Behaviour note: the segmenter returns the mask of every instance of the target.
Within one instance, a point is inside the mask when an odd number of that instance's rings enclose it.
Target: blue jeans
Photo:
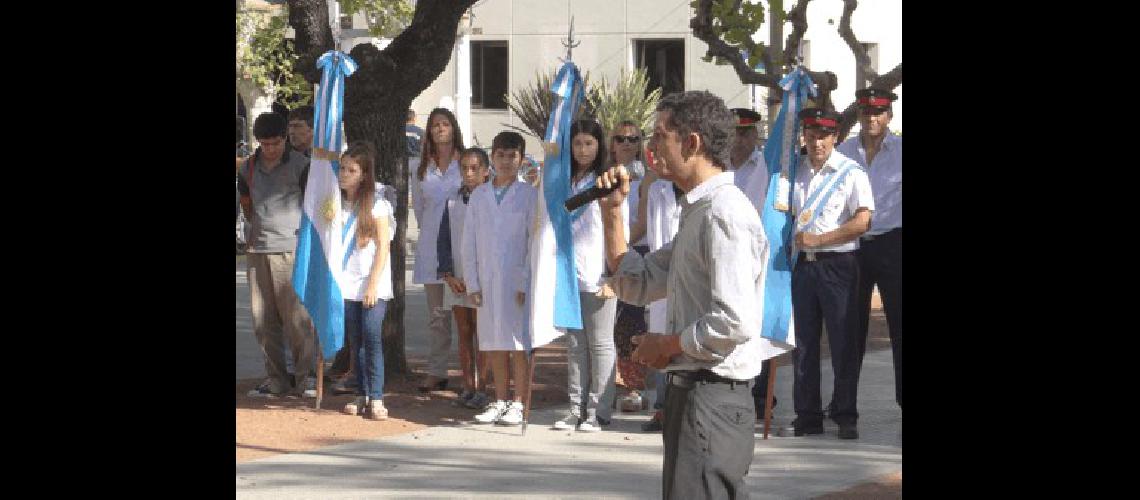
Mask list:
[[[382,400],[384,383],[384,360],[382,348],[381,331],[386,311],[387,301],[379,299],[373,308],[365,308],[362,301],[344,300],[345,331],[352,349],[356,351],[357,357],[356,375],[358,384],[356,396],[366,396],[376,400]]]

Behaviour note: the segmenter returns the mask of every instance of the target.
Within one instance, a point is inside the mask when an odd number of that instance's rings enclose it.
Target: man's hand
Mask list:
[[[797,232],[795,235],[794,240],[797,247],[801,249],[809,249],[821,246],[821,236],[809,233]]]
[[[516,297],[516,302],[519,306],[523,306],[525,303],[526,298],[526,294],[523,292],[517,292]]]
[[[597,187],[602,188],[609,188],[620,182],[620,187],[605,197],[599,200],[600,207],[604,210],[619,210],[630,190],[630,177],[628,172],[624,166],[619,164],[602,173],[596,180]]]
[[[637,346],[631,356],[634,361],[659,369],[667,367],[672,357],[683,352],[680,346],[679,335],[638,335],[631,338],[632,343]]]
[[[482,303],[482,297],[481,292],[473,292],[470,296],[472,303],[477,307],[481,307]]]
[[[442,278],[448,285],[451,290],[458,295],[466,294],[466,288],[464,282],[458,279],[453,276],[446,276]]]

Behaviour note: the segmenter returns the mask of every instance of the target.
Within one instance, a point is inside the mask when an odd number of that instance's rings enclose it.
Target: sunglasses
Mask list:
[[[636,136],[628,136],[616,135],[612,137],[615,141],[615,142],[620,144],[628,142],[634,144],[640,141],[640,137]]]

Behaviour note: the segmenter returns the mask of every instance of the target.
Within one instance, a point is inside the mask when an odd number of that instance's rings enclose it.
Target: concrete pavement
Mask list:
[[[560,416],[558,408],[534,410],[526,436],[517,428],[472,425],[438,426],[407,434],[270,457],[236,464],[236,491],[239,498],[486,498],[661,498],[661,435],[641,433],[638,428],[648,415],[615,413],[614,423],[603,432],[590,434],[550,430],[549,425]],[[808,498],[843,489],[901,469],[901,412],[895,404],[890,350],[868,351],[859,384],[860,440],[838,441],[834,424],[827,420],[824,435],[798,438],[775,435],[768,440],[761,439],[762,424],[757,426],[753,464],[746,479],[754,498]],[[263,377],[258,349],[249,326],[248,296],[241,259],[237,276],[237,378]],[[426,307],[422,287],[411,284],[409,270],[407,301],[408,353],[424,354],[428,348],[421,335],[411,334],[427,327],[421,313]],[[784,428],[792,422],[791,366],[785,364],[777,369],[775,427]],[[823,401],[829,401],[832,376],[829,363],[823,362]]]

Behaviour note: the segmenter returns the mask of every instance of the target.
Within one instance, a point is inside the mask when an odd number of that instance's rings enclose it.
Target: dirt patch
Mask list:
[[[878,477],[872,481],[858,484],[848,489],[816,497],[817,500],[890,500],[902,498],[901,486],[902,471]]]
[[[246,393],[260,383],[260,379],[238,380],[236,388],[237,411],[236,434],[236,462],[241,462],[277,454],[304,451],[321,447],[411,432],[430,426],[448,426],[471,420],[477,411],[452,405],[461,382],[460,371],[456,368],[449,370],[448,390],[420,394],[417,387],[426,374],[423,370],[426,361],[421,358],[408,358],[411,375],[386,381],[384,401],[391,417],[385,421],[375,421],[342,413],[342,407],[354,398],[350,395],[335,396],[326,388],[321,410],[314,408],[315,400],[284,397],[271,399],[247,397]],[[568,404],[565,343],[557,343],[538,349],[533,387],[533,409]]]

